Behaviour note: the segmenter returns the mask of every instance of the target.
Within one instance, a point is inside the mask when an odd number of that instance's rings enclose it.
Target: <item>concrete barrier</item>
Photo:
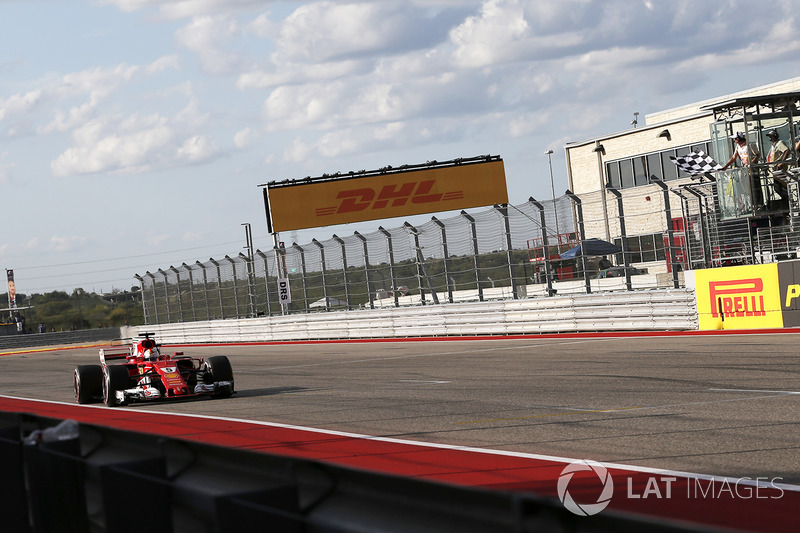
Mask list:
[[[698,320],[694,291],[685,289],[657,289],[625,292],[612,292],[592,294],[569,294],[546,298],[474,302],[365,310],[352,310],[241,319],[149,325],[123,331],[121,335],[133,337],[143,331],[154,332],[161,342],[172,344],[258,342],[342,339],[398,338],[448,336],[500,335],[605,331],[662,330],[697,330]]]

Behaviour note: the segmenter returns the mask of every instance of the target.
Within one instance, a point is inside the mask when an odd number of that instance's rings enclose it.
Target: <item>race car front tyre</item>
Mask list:
[[[103,396],[103,371],[101,365],[80,365],[75,368],[73,378],[74,389],[77,403],[82,404],[91,403],[96,401]]]
[[[206,367],[206,372],[211,374],[214,382],[226,381],[231,383],[230,391],[223,394],[215,395],[219,397],[229,397],[234,391],[233,385],[234,381],[232,368],[227,356],[212,356],[207,359],[205,363]]]
[[[116,391],[123,390],[129,387],[130,377],[127,368],[123,366],[105,366],[103,373],[103,397],[105,405],[111,407],[122,404],[117,400]]]

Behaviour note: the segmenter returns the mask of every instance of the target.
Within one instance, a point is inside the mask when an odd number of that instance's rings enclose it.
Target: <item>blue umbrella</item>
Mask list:
[[[609,242],[600,239],[592,238],[586,240],[577,246],[561,254],[560,259],[569,259],[577,257],[580,255],[591,256],[598,256],[609,255],[621,252],[622,251],[621,247]]]

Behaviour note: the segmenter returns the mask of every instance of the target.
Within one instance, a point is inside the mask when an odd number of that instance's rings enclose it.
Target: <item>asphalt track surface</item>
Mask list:
[[[798,333],[600,337],[573,336],[475,340],[331,343],[162,348],[199,356],[228,355],[235,371],[237,395],[227,400],[134,404],[120,409],[135,411],[155,411],[259,421],[403,440],[578,459],[731,478],[759,478],[786,485],[800,485],[800,366]],[[0,353],[0,393],[6,396],[73,403],[71,372],[76,365],[98,362],[97,347]],[[797,516],[787,518],[800,528]]]

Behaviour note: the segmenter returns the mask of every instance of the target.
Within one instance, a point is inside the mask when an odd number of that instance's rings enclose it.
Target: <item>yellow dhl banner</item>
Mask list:
[[[700,330],[717,329],[739,329],[778,328],[783,327],[783,317],[777,264],[728,267],[694,271],[696,295]]]
[[[366,176],[269,188],[270,210],[274,231],[278,232],[316,227],[438,212],[507,203],[508,199],[503,160]]]

